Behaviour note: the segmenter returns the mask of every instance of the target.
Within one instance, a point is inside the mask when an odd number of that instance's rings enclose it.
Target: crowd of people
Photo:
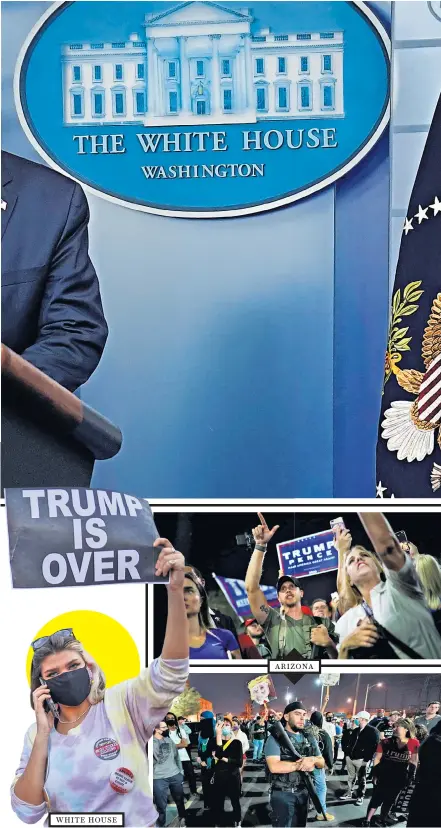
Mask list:
[[[241,800],[244,767],[264,766],[268,790],[271,824],[276,827],[305,826],[308,819],[332,823],[336,817],[328,808],[328,779],[338,779],[339,801],[367,808],[364,818],[355,817],[354,825],[389,826],[401,823],[411,828],[433,828],[440,825],[441,801],[441,720],[439,701],[430,701],[424,712],[410,716],[403,711],[378,710],[375,717],[363,709],[350,718],[308,709],[300,700],[288,704],[282,713],[270,709],[249,718],[204,711],[193,732],[183,718],[170,713],[156,727],[153,739],[154,799],[159,815],[157,826],[167,825],[166,804],[172,799],[176,805],[180,827],[186,825],[185,797],[200,797],[204,810],[204,826],[242,825]],[[231,811],[225,808],[227,798],[231,803]],[[184,786],[184,779],[188,784],[188,794]],[[345,818],[345,825],[353,824]]]
[[[231,617],[209,606],[204,577],[195,567],[187,566],[184,589],[190,644],[190,657],[194,659],[262,658],[285,659],[354,659],[441,658],[441,567],[434,557],[420,554],[413,542],[398,540],[384,515],[377,513],[360,513],[359,517],[373,548],[353,545],[351,534],[342,524],[334,526],[335,546],[338,551],[338,567],[335,593],[328,597],[318,596],[307,605],[303,599],[302,580],[280,572],[276,587],[280,607],[270,606],[261,587],[263,563],[268,545],[280,527],[269,528],[263,516],[259,514],[260,524],[253,529],[255,544],[245,578],[245,584],[252,615],[241,629]]]

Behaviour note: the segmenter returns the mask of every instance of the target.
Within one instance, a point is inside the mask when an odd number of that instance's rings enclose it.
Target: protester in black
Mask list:
[[[416,787],[410,802],[408,823],[408,828],[439,828],[440,824],[441,804],[441,722],[438,722],[432,730],[427,738],[421,745],[418,752],[419,760],[419,765],[416,780]]]
[[[341,769],[341,773],[347,773],[346,765],[348,752],[349,752],[351,744],[351,736],[352,732],[356,725],[353,720],[348,720],[343,725],[341,741],[341,746],[343,754]]]
[[[216,749],[215,724],[214,714],[210,711],[203,711],[201,715],[200,729],[198,739],[198,750],[197,754],[201,772],[202,793],[204,805],[204,809],[209,809],[211,805],[211,796],[212,790],[211,781],[214,771],[214,753]]]
[[[291,753],[287,747],[277,742],[273,735],[269,734],[265,747],[265,756],[271,776],[270,799],[272,818],[272,824],[274,828],[292,828],[296,826],[306,826],[308,806],[308,792],[305,780],[305,773],[310,773],[316,768],[324,768],[325,762],[320,753],[317,741],[311,733],[304,731],[306,712],[304,705],[298,700],[288,705],[284,711],[285,731],[297,752],[302,757],[299,761],[294,761]]]
[[[316,791],[324,812],[326,815],[326,821],[332,822],[335,818],[332,814],[327,812],[326,805],[327,786],[326,779],[326,769],[332,770],[333,764],[333,749],[332,740],[328,732],[323,729],[323,714],[316,710],[311,713],[310,719],[312,732],[318,744],[320,752],[325,761],[325,768],[315,768],[313,771],[313,777]],[[322,814],[317,814],[316,819],[322,822],[325,818]]]
[[[364,825],[369,826],[377,808],[381,805],[381,824],[386,826],[395,824],[398,820],[390,817],[390,811],[400,791],[414,780],[418,758],[418,751],[419,743],[415,737],[415,731],[412,721],[408,719],[399,719],[396,724],[394,735],[379,742],[374,759],[374,771],[375,789],[369,805],[366,819]]]
[[[356,715],[360,724],[351,733],[347,756],[348,782],[348,792],[341,797],[342,800],[350,800],[356,798],[356,805],[362,805],[366,789],[366,772],[367,766],[375,754],[377,746],[379,742],[379,734],[377,730],[369,725],[368,722],[370,717],[368,711],[362,711]]]
[[[232,729],[232,720],[226,716],[223,721],[216,723],[216,740],[214,773],[211,782],[212,788],[211,807],[212,825],[220,826],[228,825],[229,813],[225,813],[225,800],[227,796],[231,799],[234,826],[241,826],[241,816],[240,797],[241,785],[240,770],[242,766],[243,759],[241,742],[235,738]]]

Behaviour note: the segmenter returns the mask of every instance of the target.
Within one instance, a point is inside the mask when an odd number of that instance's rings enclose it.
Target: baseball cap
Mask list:
[[[291,712],[297,710],[304,710],[306,713],[306,709],[305,705],[303,705],[302,701],[297,700],[292,702],[285,707],[284,711],[284,715],[286,715]]]
[[[259,624],[259,622],[254,618],[250,618],[252,619],[247,619],[245,622],[245,626],[246,628],[253,624]]]
[[[356,714],[356,718],[359,719],[370,720],[371,716],[370,715],[367,711],[360,711],[360,712]]]
[[[302,585],[298,579],[293,577],[284,575],[279,578],[276,586],[277,592],[279,592],[283,584],[287,581],[291,582],[293,585],[301,589],[302,589]]]

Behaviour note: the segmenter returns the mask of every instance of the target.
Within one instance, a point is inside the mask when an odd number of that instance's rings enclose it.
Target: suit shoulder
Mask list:
[[[76,182],[64,175],[44,165],[16,155],[8,152],[2,151],[2,175],[4,182],[8,173],[19,183],[54,189],[60,194],[64,194],[70,197],[76,185]]]

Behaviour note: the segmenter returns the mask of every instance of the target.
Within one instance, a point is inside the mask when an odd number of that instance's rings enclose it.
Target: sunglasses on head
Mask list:
[[[53,637],[57,635],[61,635],[68,638],[75,638],[74,633],[72,628],[68,628],[59,630],[48,636],[40,637],[34,640],[31,644],[34,652],[46,645]]]

